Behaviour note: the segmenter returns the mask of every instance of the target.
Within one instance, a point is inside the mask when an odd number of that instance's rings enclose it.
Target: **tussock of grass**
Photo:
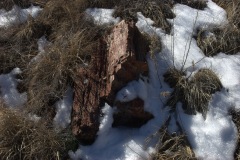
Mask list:
[[[204,31],[206,30],[199,31],[197,39],[197,43],[206,56],[213,56],[221,52],[228,54],[235,54],[239,52],[240,52],[240,30],[230,24],[221,29],[215,29],[211,32],[212,31]]]
[[[0,155],[1,159],[7,159],[11,160],[22,159],[59,159],[60,154],[64,149],[64,144],[60,136],[55,133],[55,131],[44,126],[44,123],[40,120],[38,123],[28,119],[28,116],[20,112],[11,110],[6,108],[1,104],[0,111]]]
[[[194,154],[189,144],[188,143],[185,135],[177,135],[175,134],[171,135],[167,132],[167,128],[165,127],[164,127],[160,129],[159,133],[158,133],[160,137],[157,146],[157,153],[154,154],[152,158],[154,160],[171,160],[175,159],[180,160],[192,160],[196,159]]]
[[[206,114],[208,110],[208,104],[212,96],[211,94],[215,93],[217,91],[221,91],[219,90],[223,87],[219,79],[215,73],[208,69],[202,69],[197,72],[190,81],[180,72],[175,69],[171,69],[163,76],[165,77],[165,81],[169,83],[171,87],[174,87],[174,90],[171,96],[167,102],[167,106],[171,106],[174,109],[179,101],[183,103],[183,108],[187,114],[196,114],[196,112],[198,112],[202,113],[203,117],[206,118]]]
[[[197,43],[198,45],[203,51],[207,56],[213,56],[221,52],[228,54],[235,54],[239,52],[240,52],[240,1],[238,0],[214,0],[214,2],[215,2],[227,12],[228,21],[227,25],[221,28],[216,28],[212,30],[208,31],[209,30],[199,30],[199,32],[197,38]]]

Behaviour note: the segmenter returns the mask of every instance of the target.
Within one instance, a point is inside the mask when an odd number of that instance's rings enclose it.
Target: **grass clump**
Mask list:
[[[191,148],[187,140],[185,135],[178,135],[174,134],[170,135],[167,131],[167,129],[168,128],[164,127],[160,129],[158,134],[159,134],[160,137],[157,146],[157,153],[154,154],[152,158],[152,160],[175,160],[173,159],[182,160],[194,160],[196,159],[194,153]]]
[[[215,28],[211,30],[199,30],[197,38],[197,43],[198,45],[205,54],[205,55],[209,56],[213,56],[221,52],[228,54],[235,54],[239,52],[240,52],[240,1],[238,0],[214,0],[215,3],[221,7],[227,12],[228,24],[223,27],[219,28]]]
[[[169,83],[170,86],[174,88],[174,90],[169,99],[167,102],[167,106],[171,106],[174,110],[178,101],[182,102],[184,111],[188,114],[195,114],[198,112],[202,113],[203,117],[206,118],[206,116],[208,109],[208,104],[212,96],[212,94],[216,92],[216,91],[220,91],[222,87],[222,85],[219,79],[216,74],[212,71],[208,69],[202,69],[197,72],[191,79],[185,77],[183,73],[175,69],[170,69],[169,71],[165,73],[164,77],[166,82]]]
[[[59,159],[60,154],[64,149],[64,144],[61,138],[54,130],[50,128],[45,126],[41,120],[37,121],[30,120],[29,116],[19,111],[15,111],[5,108],[1,103],[0,112],[0,155],[1,159],[7,159],[11,160],[20,159]]]
[[[204,53],[207,56],[213,56],[221,52],[228,54],[235,54],[239,52],[240,52],[240,30],[230,25],[228,25],[221,29],[219,28],[212,31],[203,30],[199,31],[197,38],[197,43],[200,48]]]

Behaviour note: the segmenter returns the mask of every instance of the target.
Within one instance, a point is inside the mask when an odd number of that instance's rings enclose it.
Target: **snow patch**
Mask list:
[[[32,59],[30,63],[35,62],[40,60],[41,58],[45,53],[46,46],[47,48],[51,43],[44,37],[46,36],[42,36],[37,42],[38,46],[38,49],[39,53]]]
[[[71,122],[71,116],[73,101],[73,89],[69,87],[68,88],[62,100],[56,102],[56,114],[54,118],[54,124],[55,128],[58,128],[63,129],[67,127]]]
[[[114,12],[114,9],[106,9],[94,8],[90,8],[85,11],[85,12],[92,17],[95,23],[95,24],[99,25],[108,24],[115,24],[119,22],[120,20],[120,18],[115,18],[112,16]]]
[[[34,18],[39,14],[42,9],[38,6],[32,6],[26,9],[22,9],[16,5],[14,5],[12,9],[13,10],[8,11],[8,12],[3,9],[0,10],[0,27],[8,27],[12,25],[20,24],[26,22],[27,20],[30,16]]]
[[[3,99],[7,106],[12,107],[10,108],[14,108],[21,107],[27,100],[27,96],[26,92],[22,93],[19,93],[17,89],[17,87],[19,80],[16,79],[16,75],[21,73],[21,71],[19,68],[15,68],[8,74],[1,74],[0,77],[0,88],[1,94],[0,94],[2,99]]]

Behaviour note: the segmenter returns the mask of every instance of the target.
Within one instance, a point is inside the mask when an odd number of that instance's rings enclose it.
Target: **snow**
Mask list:
[[[8,11],[8,12],[3,9],[0,9],[0,28],[3,27],[9,27],[9,26],[23,23],[27,21],[29,17],[30,16],[34,18],[39,14],[42,9],[38,6],[32,6],[26,9],[22,9],[16,5],[14,5],[12,9],[13,10]]]
[[[116,159],[129,159],[134,160],[145,159],[148,157],[148,153],[145,150],[145,146],[140,144],[139,142],[143,143],[144,139],[146,136],[143,130],[126,128],[112,128],[111,125],[113,121],[113,120],[112,116],[114,112],[114,108],[111,107],[107,104],[106,103],[102,111],[104,115],[101,119],[100,131],[98,133],[98,137],[97,139],[92,146],[80,146],[80,149],[75,152],[70,151],[69,154],[71,158],[71,159],[76,160],[80,159],[80,158],[92,160]],[[154,151],[153,150],[150,146],[146,149],[150,152]],[[153,128],[154,130],[154,127],[150,127]]]
[[[38,49],[39,53],[32,59],[30,63],[35,62],[37,61],[37,63],[40,59],[45,53],[45,49],[51,44],[45,37],[46,36],[42,36],[37,42],[38,46]]]
[[[94,8],[90,8],[86,10],[86,13],[93,18],[95,24],[99,25],[108,24],[115,24],[119,22],[120,18],[114,18],[112,15],[114,11],[113,9],[106,9]]]
[[[0,97],[3,99],[7,106],[11,107],[12,108],[17,108],[22,106],[27,100],[27,95],[24,91],[24,93],[19,93],[17,89],[17,87],[19,80],[16,79],[16,75],[21,73],[21,70],[18,68],[14,68],[10,73],[6,74],[1,74],[0,77],[0,92],[1,90]]]
[[[217,27],[222,27],[228,23],[225,11],[210,0],[209,0],[205,9],[201,10],[194,9],[185,5],[176,4],[173,9],[176,16],[173,20],[168,20],[173,26],[171,33],[167,34],[160,28],[153,27],[154,21],[137,12],[138,20],[136,24],[140,31],[153,35],[158,35],[161,39],[163,50],[152,59],[148,54],[147,59],[149,70],[149,76],[137,81],[133,81],[119,91],[115,100],[126,102],[138,97],[144,100],[144,106],[145,110],[153,114],[154,118],[138,129],[122,128],[111,128],[113,109],[106,104],[103,110],[105,116],[101,121],[100,129],[97,140],[93,145],[87,146],[80,146],[76,152],[70,152],[69,154],[72,159],[95,159],[93,160],[109,159],[113,160],[118,159],[124,160],[143,159],[149,158],[150,154],[154,152],[157,136],[152,139],[151,143],[147,143],[146,139],[158,131],[169,117],[171,117],[168,129],[169,133],[178,132],[179,127],[175,124],[178,121],[185,133],[197,158],[204,159],[217,159],[221,160],[229,159],[233,159],[233,154],[235,150],[238,134],[235,125],[228,114],[228,109],[233,108],[238,109],[240,105],[240,55],[228,55],[221,53],[214,57],[206,57],[198,46],[196,41],[193,37],[199,28],[210,29]],[[170,114],[169,109],[164,105],[168,97],[161,96],[161,93],[167,92],[171,93],[172,89],[163,81],[163,75],[167,69],[174,66],[174,67],[185,70],[187,75],[191,75],[192,72],[196,72],[202,68],[208,68],[214,71],[219,77],[224,87],[221,91],[214,94],[209,105],[206,121],[199,112],[197,115],[188,115],[183,112],[181,103],[178,103],[176,112]],[[102,21],[98,16],[92,14],[97,21]],[[103,23],[107,23],[104,18]]]
[[[233,156],[236,145],[237,137],[236,138],[237,130],[231,119],[231,116],[227,116],[226,113],[223,113],[216,108],[211,106],[208,112],[206,120],[205,121],[200,113],[194,116],[185,114],[181,108],[181,104],[178,104],[178,120],[183,128],[195,153],[199,159],[219,159],[217,160],[224,159],[233,159]]]
[[[100,119],[100,125],[97,139],[92,145],[86,146],[79,145],[79,149],[75,152],[69,150],[69,156],[73,159],[103,160],[107,159],[112,160],[131,160],[148,159],[152,153],[156,152],[155,147],[159,137],[156,133],[171,116],[168,128],[169,133],[178,132],[180,130],[176,124],[178,122],[186,135],[197,158],[209,160],[214,159],[223,160],[227,159],[231,160],[236,147],[238,133],[236,127],[228,113],[229,109],[240,110],[240,53],[233,55],[227,55],[224,53],[220,53],[213,57],[206,57],[198,46],[196,41],[193,37],[199,28],[207,29],[211,29],[215,27],[222,27],[228,23],[226,12],[210,0],[209,0],[205,9],[201,10],[194,9],[185,5],[177,4],[172,9],[176,16],[176,18],[167,20],[172,24],[172,29],[170,34],[165,33],[161,28],[153,27],[154,22],[147,17],[145,17],[139,12],[137,13],[138,21],[136,24],[140,31],[144,32],[150,35],[157,35],[161,40],[163,49],[153,57],[149,55],[146,57],[149,68],[149,77],[141,76],[141,79],[133,81],[119,91],[116,98],[117,101],[125,102],[130,101],[138,97],[144,100],[144,109],[152,114],[155,117],[139,128],[133,128],[122,127],[112,128],[113,119],[113,115],[116,111],[116,107],[105,104],[102,110],[103,115]],[[200,113],[193,115],[185,114],[182,108],[182,105],[179,101],[175,113],[170,113],[169,108],[165,106],[166,101],[168,97],[161,93],[170,93],[174,90],[167,85],[163,79],[163,74],[171,67],[175,67],[178,69],[183,69],[187,75],[192,75],[202,68],[209,68],[217,74],[224,87],[222,90],[213,94],[212,98],[209,104],[209,110],[205,121]],[[27,101],[27,97],[26,93],[19,93],[16,88],[19,81],[15,76],[21,72],[19,68],[15,68],[14,70],[7,74],[0,75],[0,83],[1,97],[7,105],[13,108],[21,106]],[[24,10],[14,5],[12,10],[8,12],[2,9],[0,11],[0,27],[7,27],[14,24],[24,23],[29,16],[36,17],[41,10],[41,8],[34,6]],[[73,89],[69,87],[63,99],[56,103],[57,114],[54,118],[54,122],[55,128],[66,128],[71,122],[71,115],[73,96]],[[90,8],[85,11],[94,21],[98,25],[119,23],[120,19],[112,16],[114,10],[110,9],[106,9]],[[39,53],[32,61],[38,60],[41,55],[45,53],[44,48],[50,43],[43,37],[38,40]]]
[[[56,114],[54,118],[54,125],[56,129],[63,129],[67,127],[70,124],[71,120],[71,116],[73,101],[73,89],[70,87],[69,86],[62,100],[60,100],[57,102],[56,103]]]

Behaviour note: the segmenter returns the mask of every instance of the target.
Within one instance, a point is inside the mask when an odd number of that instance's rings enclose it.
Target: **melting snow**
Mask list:
[[[42,9],[40,7],[36,6],[32,6],[26,9],[22,9],[19,7],[15,5],[16,6],[13,6],[12,10],[8,11],[8,12],[3,9],[0,9],[0,27],[8,27],[15,24],[18,24],[26,22],[29,17],[30,16],[34,18],[37,16]]]
[[[1,74],[0,77],[0,92],[1,90],[0,96],[8,106],[13,108],[20,107],[27,101],[27,95],[24,91],[24,93],[19,93],[17,89],[17,85],[19,81],[19,80],[16,79],[16,75],[21,73],[21,71],[19,68],[15,68],[8,74]]]
[[[99,160],[108,159],[123,159],[128,160],[149,158],[150,154],[154,152],[157,137],[153,138],[150,144],[146,142],[146,138],[154,134],[164,123],[169,116],[169,111],[164,105],[166,99],[159,93],[173,90],[164,82],[162,76],[168,68],[174,66],[179,69],[184,68],[188,74],[196,71],[202,68],[207,68],[211,69],[219,76],[224,88],[222,91],[214,94],[212,100],[209,104],[210,109],[208,113],[205,122],[201,114],[193,115],[188,115],[183,112],[181,102],[177,107],[177,117],[171,119],[169,130],[173,132],[178,128],[174,125],[174,121],[178,121],[184,130],[197,157],[201,159],[233,159],[233,154],[236,146],[237,134],[237,130],[228,113],[228,109],[232,107],[239,108],[240,98],[240,55],[234,55],[230,56],[222,53],[214,57],[206,57],[197,45],[196,40],[192,38],[195,35],[198,28],[210,29],[214,27],[219,27],[227,24],[226,12],[210,0],[209,0],[205,9],[201,10],[194,9],[185,5],[176,4],[173,9],[176,15],[174,19],[169,21],[173,26],[171,33],[167,35],[162,29],[151,26],[154,22],[150,19],[144,17],[141,13],[137,13],[138,17],[138,21],[136,25],[141,31],[151,35],[156,34],[161,38],[163,48],[161,53],[157,54],[154,61],[149,55],[147,58],[149,69],[149,83],[144,80],[135,81],[131,82],[118,93],[117,99],[124,102],[139,97],[143,99],[145,103],[145,109],[153,114],[155,118],[151,120],[139,129],[119,128],[111,128],[113,109],[106,104],[103,110],[104,114],[104,118],[102,118],[97,140],[93,145],[87,146],[80,146],[76,152],[70,152],[69,154],[72,159],[80,159],[78,158]],[[102,21],[102,23],[107,23],[104,18],[93,15],[96,21]],[[101,15],[111,15],[108,10],[101,10]],[[194,69],[191,65],[196,62]]]

